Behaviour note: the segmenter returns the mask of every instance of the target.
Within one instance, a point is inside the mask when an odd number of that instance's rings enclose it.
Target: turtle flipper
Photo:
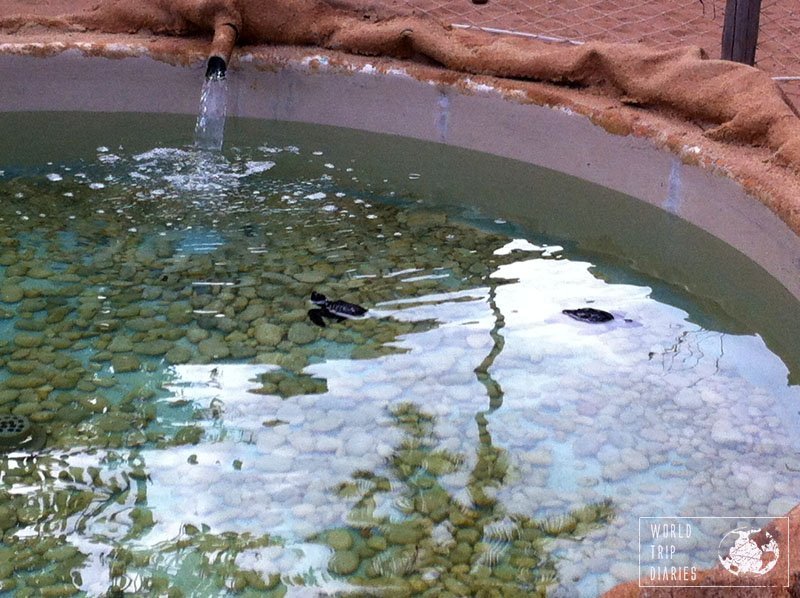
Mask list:
[[[326,327],[324,319],[325,311],[327,310],[321,309],[312,309],[307,312],[308,316],[312,323],[320,327]]]

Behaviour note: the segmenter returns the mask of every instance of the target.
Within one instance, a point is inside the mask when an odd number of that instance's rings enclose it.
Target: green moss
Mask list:
[[[359,565],[359,557],[355,552],[348,550],[342,550],[335,552],[329,561],[328,568],[330,572],[339,575],[349,575],[356,571]]]
[[[176,445],[183,445],[190,444],[194,445],[198,444],[203,436],[203,429],[195,426],[184,426],[175,435],[173,442]]]
[[[328,532],[326,539],[327,544],[336,551],[343,550],[349,550],[353,545],[353,537],[348,530],[339,529]]]

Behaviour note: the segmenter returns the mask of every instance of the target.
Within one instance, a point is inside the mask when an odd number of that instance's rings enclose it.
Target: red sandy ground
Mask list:
[[[503,29],[534,34],[586,41],[640,42],[663,49],[689,45],[701,46],[713,58],[719,55],[725,0],[489,0],[485,5],[477,5],[467,0],[340,0],[340,3],[356,6],[379,5],[400,13],[428,14],[444,22]],[[757,66],[774,76],[800,76],[800,3],[795,0],[763,0],[759,41],[756,58]],[[0,0],[0,16],[21,13],[50,16],[91,10],[98,0]],[[800,106],[800,80],[779,83],[796,106]]]
[[[485,5],[477,5],[467,0],[342,0],[345,4],[359,5],[372,4],[385,6],[401,13],[428,14],[448,24],[465,24],[584,41],[644,43],[663,50],[688,45],[700,46],[713,58],[719,57],[724,14],[725,0],[489,0]],[[800,3],[795,0],[763,0],[756,65],[774,76],[800,76]],[[781,82],[782,87],[796,105],[800,107],[800,81]]]
[[[641,42],[663,49],[673,48],[684,45],[695,45],[704,48],[713,59],[719,57],[725,4],[725,0],[490,0],[484,5],[476,5],[467,0],[382,0],[388,6],[434,16],[445,22],[506,29],[577,40],[636,43]],[[760,32],[756,58],[757,66],[775,76],[800,76],[800,3],[795,0],[762,0]],[[800,106],[800,81],[780,83],[796,106]]]
[[[448,23],[461,23],[584,40],[644,42],[664,49],[689,44],[701,45],[713,57],[718,55],[724,0],[588,0],[490,0],[485,6],[474,5],[467,0],[376,0],[372,3],[404,13],[428,14]],[[708,167],[720,166],[779,213],[780,202],[789,202],[791,211],[796,213],[800,187],[799,176],[771,164],[770,152],[763,148],[720,144],[707,140],[696,126],[673,118],[667,113],[647,113],[623,106],[609,98],[536,83],[500,82],[499,88],[522,85],[531,99],[540,103],[570,106],[613,133],[643,135],[677,152],[684,145],[697,144],[709,149]],[[759,66],[774,75],[800,75],[800,2],[793,0],[774,1],[764,0],[763,28],[759,48]],[[606,598],[631,598],[635,596],[681,597],[738,596],[744,597],[777,596],[792,598],[800,595],[800,579],[797,572],[800,561],[800,510],[800,506],[791,512],[790,534],[795,537],[790,558],[793,588],[755,589],[640,590],[635,582],[618,586]],[[0,0],[0,16],[23,14],[50,16],[92,10],[97,0]],[[727,572],[718,568],[703,573],[704,580],[721,582]],[[787,84],[785,88],[796,104],[800,104],[800,84]],[[370,1],[338,0],[341,4],[363,5]],[[50,37],[47,31],[34,32],[43,39]],[[784,539],[780,550],[790,551]]]

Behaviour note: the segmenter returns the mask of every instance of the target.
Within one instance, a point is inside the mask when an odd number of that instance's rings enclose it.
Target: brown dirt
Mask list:
[[[407,15],[411,14],[431,16],[445,23],[457,23],[586,41],[645,43],[654,48],[667,49],[689,45],[702,47],[712,57],[718,57],[726,0],[560,0],[556,9],[551,0],[490,0],[486,5],[477,5],[465,0],[337,0],[337,4],[355,8],[367,5],[388,13]],[[763,0],[760,32],[756,62],[758,67],[775,76],[800,76],[800,4],[779,0]],[[99,0],[0,0],[0,15],[31,14],[50,17],[68,13],[89,12],[99,4]],[[786,90],[796,101],[800,101],[800,83],[786,83]]]
[[[419,14],[429,14],[446,22],[498,28],[585,41],[644,43],[659,49],[673,49],[685,45],[701,46],[712,57],[719,57],[726,0],[573,0],[491,0],[485,5],[475,5],[465,0],[391,0],[391,4]],[[800,3],[782,0],[763,0],[756,65],[773,76],[800,76]],[[780,84],[796,105],[800,107],[800,80]]]

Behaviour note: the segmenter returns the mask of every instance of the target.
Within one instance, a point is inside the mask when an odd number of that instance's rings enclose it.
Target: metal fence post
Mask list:
[[[724,19],[722,42],[721,58],[751,65],[755,64],[755,54],[758,36],[761,0],[727,0]]]

